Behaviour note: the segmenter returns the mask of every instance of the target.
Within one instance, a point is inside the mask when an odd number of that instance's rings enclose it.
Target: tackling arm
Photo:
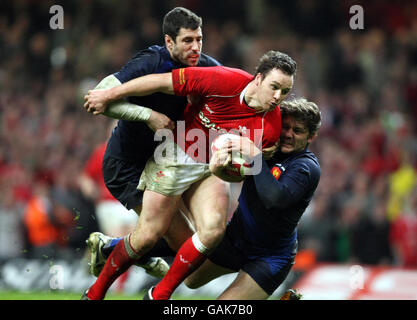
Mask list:
[[[127,101],[122,99],[118,100],[112,102],[107,105],[104,103],[93,103],[87,99],[86,100],[85,107],[87,111],[92,112],[96,115],[101,114],[112,118],[125,120],[136,121],[146,121],[151,117],[152,109],[133,104]],[[121,85],[121,83],[114,75],[110,75],[105,78],[96,86],[94,90],[99,90],[103,93],[110,89]],[[91,90],[85,98],[89,97]]]
[[[92,112],[96,115],[101,114],[112,118],[131,121],[141,121],[146,122],[151,129],[155,131],[164,128],[172,129],[174,125],[172,121],[166,116],[149,108],[130,103],[124,99],[108,99],[108,95],[112,90],[123,86],[119,80],[114,75],[110,75],[103,79],[95,88],[95,90],[91,91],[84,97],[86,101],[84,105],[88,112]]]
[[[143,96],[150,95],[154,93],[159,92],[167,94],[174,94],[173,84],[172,79],[172,73],[163,73],[161,74],[151,74],[137,78],[131,80],[119,86],[116,86],[108,90],[106,98],[108,102],[110,102],[121,99],[131,96]]]

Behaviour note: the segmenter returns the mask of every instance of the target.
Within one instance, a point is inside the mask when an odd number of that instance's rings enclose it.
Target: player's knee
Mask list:
[[[199,232],[199,236],[200,240],[204,245],[206,248],[211,249],[215,247],[219,244],[223,237],[225,230],[225,225],[219,225],[212,227],[202,228]]]

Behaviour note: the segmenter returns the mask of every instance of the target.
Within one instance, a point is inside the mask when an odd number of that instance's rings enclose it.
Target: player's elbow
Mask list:
[[[93,89],[108,89],[121,85],[121,84],[120,80],[113,75],[109,75],[100,81],[99,84]]]

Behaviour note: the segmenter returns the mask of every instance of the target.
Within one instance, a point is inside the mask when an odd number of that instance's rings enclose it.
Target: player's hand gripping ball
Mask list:
[[[217,166],[214,174],[223,180],[229,182],[240,182],[244,180],[246,176],[250,173],[252,166],[253,165],[249,164],[239,151],[233,151],[235,152],[229,153],[231,158],[228,164],[224,166]],[[222,134],[215,138],[211,145],[212,158],[215,154],[215,153],[231,140],[235,139],[240,140],[240,136],[233,134]]]

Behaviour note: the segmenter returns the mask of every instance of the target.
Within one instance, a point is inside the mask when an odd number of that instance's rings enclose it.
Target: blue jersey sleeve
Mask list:
[[[317,187],[320,176],[320,170],[317,163],[308,158],[299,158],[291,162],[281,174],[278,178],[272,174],[270,165],[262,158],[262,169],[260,173],[253,177],[258,195],[266,209],[283,209],[292,207],[303,200],[307,200],[308,195],[312,194]]]

